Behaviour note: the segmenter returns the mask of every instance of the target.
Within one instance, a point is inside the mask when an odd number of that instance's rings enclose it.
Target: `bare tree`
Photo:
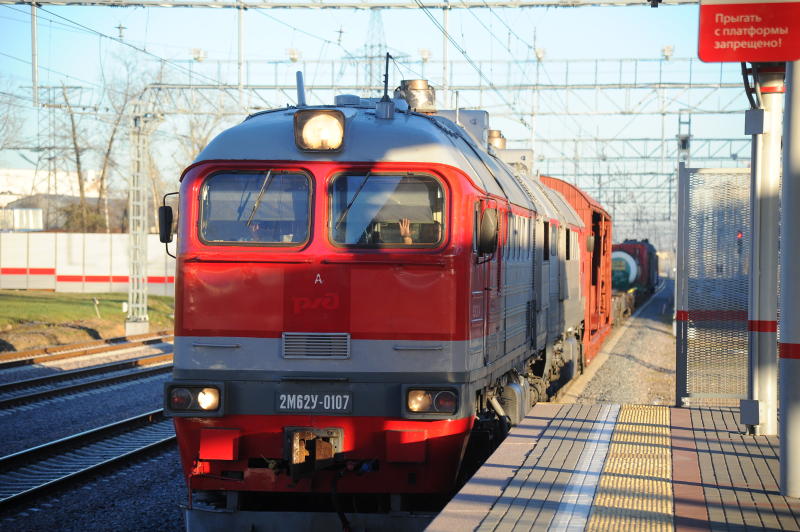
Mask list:
[[[182,169],[189,165],[207,145],[213,137],[218,133],[223,121],[223,111],[221,107],[217,112],[192,114],[182,121],[176,123],[174,130],[175,137],[179,140],[180,151],[173,154],[173,159],[178,168]]]
[[[88,215],[86,201],[84,172],[81,158],[84,149],[81,145],[82,143],[79,137],[79,130],[76,118],[76,114],[72,106],[66,86],[62,82],[62,94],[70,125],[70,135],[79,189],[79,195],[78,226],[82,232],[86,232]]]
[[[98,178],[98,207],[102,209],[105,231],[110,233],[110,219],[108,203],[110,174],[112,170],[118,168],[115,151],[120,137],[129,117],[128,113],[132,102],[141,92],[146,76],[132,57],[121,57],[119,61],[122,74],[111,79],[104,87],[104,99],[110,110],[107,123],[108,127],[104,134],[103,142],[98,148],[100,160],[100,170]],[[105,74],[103,70],[103,78],[105,81]]]
[[[201,112],[177,117],[171,121],[171,136],[176,145],[171,152],[171,158],[174,164],[172,168],[165,169],[168,174],[179,175],[184,168],[191,164],[194,160],[216,134],[226,125],[224,121],[225,113],[223,108],[219,107],[212,112]],[[150,157],[150,172],[154,211],[157,224],[157,210],[162,196],[166,187],[175,185],[166,183],[153,163],[154,158]]]
[[[22,114],[21,97],[13,93],[9,83],[2,77],[0,77],[0,150],[5,149],[11,145],[18,143],[23,143],[20,137],[23,123]]]

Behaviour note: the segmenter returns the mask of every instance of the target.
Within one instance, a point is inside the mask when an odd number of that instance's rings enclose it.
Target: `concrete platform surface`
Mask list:
[[[426,530],[435,531],[497,530],[502,532],[536,530],[652,530],[657,531],[742,530],[779,530],[800,531],[800,499],[784,498],[778,493],[778,437],[746,436],[738,422],[738,408],[672,408],[664,406],[538,403]]]

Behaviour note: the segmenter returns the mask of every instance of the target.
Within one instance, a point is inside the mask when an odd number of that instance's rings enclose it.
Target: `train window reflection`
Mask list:
[[[295,244],[305,242],[309,236],[310,181],[307,175],[292,173],[281,173],[271,171],[260,173],[217,173],[205,181],[201,194],[200,237],[207,243],[279,244]]]
[[[369,247],[394,247],[417,246],[431,247],[440,243],[443,236],[444,208],[444,197],[442,187],[436,179],[426,175],[346,174],[335,177],[331,187],[331,239],[338,244]]]

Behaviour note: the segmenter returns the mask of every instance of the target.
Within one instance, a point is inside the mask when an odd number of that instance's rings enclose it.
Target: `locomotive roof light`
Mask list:
[[[428,84],[427,80],[420,79],[414,80],[402,80],[400,86],[395,89],[393,97],[403,99],[408,103],[409,108],[416,112],[431,114],[436,112],[435,93],[435,89]]]
[[[489,129],[488,132],[488,145],[496,149],[505,150],[507,145],[506,139],[500,130]]]
[[[309,110],[298,110],[294,115],[294,131],[296,144],[299,149],[306,151],[337,151],[342,147],[345,127],[345,120],[344,115],[341,111],[335,110],[307,109]]]

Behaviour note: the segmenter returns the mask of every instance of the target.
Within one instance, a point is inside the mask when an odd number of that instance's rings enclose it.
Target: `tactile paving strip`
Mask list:
[[[672,469],[669,412],[668,407],[630,405],[621,408],[611,440],[611,445],[598,485],[586,530],[595,531],[641,530],[654,531],[673,531]]]

